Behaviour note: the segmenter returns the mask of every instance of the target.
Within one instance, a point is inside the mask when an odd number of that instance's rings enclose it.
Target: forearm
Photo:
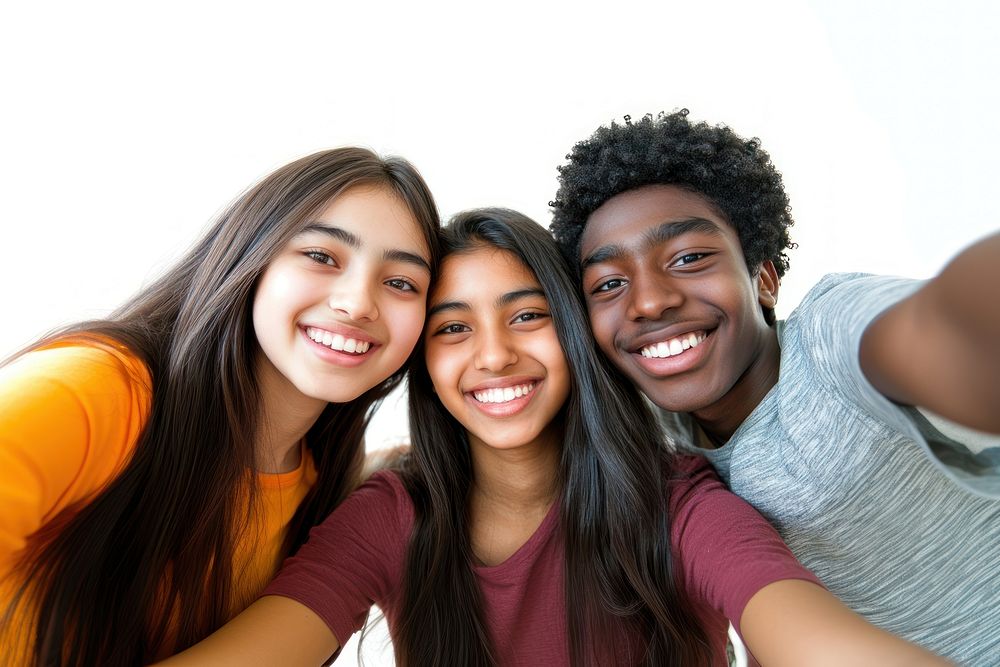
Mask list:
[[[819,667],[849,665],[860,667],[893,667],[944,666],[952,663],[870,624],[850,610],[828,591],[810,582],[798,580],[783,580],[771,584],[762,589],[748,602],[741,620],[742,633],[748,647],[760,663],[767,667]]]
[[[1000,279],[1000,234],[994,234],[961,253],[919,291],[890,309],[870,325],[862,340],[861,363],[866,375],[876,388],[897,402],[925,407],[949,419],[977,429],[996,433],[1000,432]]]
[[[282,665],[291,667],[320,665],[339,649],[338,642],[322,619],[304,605],[288,598],[277,596],[266,596],[257,601],[238,616],[203,641],[160,664],[170,667],[245,667]]]

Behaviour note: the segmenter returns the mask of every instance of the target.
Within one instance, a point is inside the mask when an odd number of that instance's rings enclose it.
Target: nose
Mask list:
[[[353,321],[374,321],[379,317],[379,313],[376,294],[377,282],[363,270],[359,269],[345,272],[336,278],[331,288],[328,300],[328,304],[331,309]]]
[[[684,300],[681,290],[667,277],[644,274],[633,275],[630,286],[627,315],[630,320],[658,320],[669,310],[680,306]]]
[[[488,331],[481,331],[479,339],[479,343],[476,350],[475,364],[477,369],[494,372],[498,372],[517,362],[518,358],[511,336],[502,332]]]

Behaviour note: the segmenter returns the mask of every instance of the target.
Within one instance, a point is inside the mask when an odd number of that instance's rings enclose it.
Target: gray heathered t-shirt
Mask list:
[[[858,350],[863,329],[882,311],[914,291],[920,282],[858,274],[827,275],[808,295],[779,330],[781,364],[779,381],[725,445],[717,450],[697,449],[711,460],[723,479],[777,527],[793,552],[835,595],[875,624],[968,666],[1000,665],[1000,439],[988,436],[956,440],[945,436],[919,411],[894,405],[870,385],[860,369]],[[663,423],[681,444],[699,442],[689,420],[661,412]]]

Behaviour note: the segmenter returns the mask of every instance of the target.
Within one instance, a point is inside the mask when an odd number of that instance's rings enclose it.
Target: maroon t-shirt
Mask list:
[[[263,595],[283,595],[306,605],[326,622],[342,647],[360,626],[373,603],[384,611],[391,636],[398,616],[406,551],[414,520],[413,504],[400,479],[390,471],[376,474],[346,500],[320,525],[314,528],[307,543],[285,565]],[[723,666],[728,618],[738,630],[744,606],[755,593],[771,582],[788,579],[818,580],[795,559],[773,528],[748,504],[727,490],[704,459],[687,456],[678,462],[689,477],[671,485],[670,505],[674,556],[689,598]],[[490,629],[498,665],[567,665],[569,658],[563,570],[564,544],[557,529],[559,517],[557,502],[528,541],[501,565],[475,568],[484,606],[484,617]],[[623,645],[623,657],[631,654]]]

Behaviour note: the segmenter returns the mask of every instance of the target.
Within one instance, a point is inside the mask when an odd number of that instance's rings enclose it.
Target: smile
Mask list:
[[[352,354],[363,355],[369,350],[371,343],[367,341],[358,340],[354,338],[347,338],[341,334],[332,333],[332,332],[313,327],[305,327],[305,333],[312,340],[333,350]]]
[[[518,385],[511,387],[502,387],[491,388],[481,391],[477,391],[471,392],[476,401],[483,403],[506,403],[518,398],[526,396],[535,389],[536,383],[534,382]]]
[[[663,358],[680,355],[689,349],[697,347],[705,339],[707,335],[705,331],[699,331],[686,334],[655,343],[650,344],[642,347],[639,352],[643,357],[650,358]]]

